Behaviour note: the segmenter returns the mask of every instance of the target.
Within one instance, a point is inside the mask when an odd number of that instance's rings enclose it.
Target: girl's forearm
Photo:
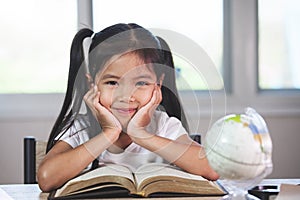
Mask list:
[[[102,133],[83,144],[73,149],[70,146],[68,150],[63,146],[67,143],[59,143],[55,145],[47,155],[41,164],[38,171],[38,182],[41,189],[48,192],[61,186],[66,182],[77,175],[93,161],[99,155],[106,149],[111,145],[112,141],[110,141],[111,137],[106,134]]]
[[[81,145],[76,148],[63,152],[52,155],[49,151],[49,156],[45,158],[41,164],[40,164],[37,176],[38,183],[42,191],[48,192],[61,186],[70,179],[74,177],[78,174],[91,162],[92,162],[93,158],[87,150]]]
[[[175,141],[155,135],[149,134],[147,138],[146,135],[147,133],[143,133],[144,136],[139,138],[135,138],[135,142],[147,149],[159,155],[169,162],[174,164],[186,171],[195,174],[200,175],[206,178],[211,180],[215,180],[219,178],[218,174],[211,168],[205,155],[204,149],[199,145],[194,144],[192,141],[186,143]]]

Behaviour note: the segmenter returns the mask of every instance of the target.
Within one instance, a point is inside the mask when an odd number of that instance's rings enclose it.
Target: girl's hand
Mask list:
[[[138,111],[130,121],[127,127],[127,133],[134,141],[134,138],[140,138],[144,136],[140,135],[142,129],[143,130],[144,130],[146,126],[150,123],[153,113],[162,100],[162,95],[161,90],[159,86],[155,86],[152,96],[149,102],[144,106],[138,110]]]
[[[122,130],[122,127],[120,123],[114,115],[108,110],[103,106],[101,104],[99,101],[100,99],[100,91],[98,91],[98,89],[97,85],[93,85],[90,89],[84,96],[84,100],[101,126],[102,129],[104,133],[110,132],[112,131],[119,136]]]

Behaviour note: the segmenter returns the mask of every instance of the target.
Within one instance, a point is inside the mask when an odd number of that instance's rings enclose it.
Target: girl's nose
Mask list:
[[[136,99],[132,96],[128,95],[129,96],[122,96],[124,97],[120,98],[120,101],[128,103],[129,102],[134,102],[135,100]]]
[[[128,87],[124,86],[123,87],[119,87],[118,89],[119,90],[115,92],[118,94],[116,94],[119,101],[128,103],[129,102],[134,102],[136,100],[134,96],[134,89],[127,86]]]

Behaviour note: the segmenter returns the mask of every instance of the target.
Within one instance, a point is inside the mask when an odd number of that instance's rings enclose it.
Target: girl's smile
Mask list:
[[[137,110],[137,108],[114,108],[114,107],[110,109],[113,111],[115,111],[121,115],[126,115],[124,116],[129,115],[133,115]]]

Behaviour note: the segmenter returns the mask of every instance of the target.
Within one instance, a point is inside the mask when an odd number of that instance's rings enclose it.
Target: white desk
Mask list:
[[[2,196],[0,191],[0,199],[2,200],[47,200],[48,194],[49,193],[42,193],[37,184],[11,184],[9,185],[0,185],[0,190],[4,191],[9,197],[6,199]],[[170,199],[175,200],[218,200],[221,198],[219,197],[181,197],[176,198],[155,198],[155,199],[156,200],[166,200]],[[144,200],[148,198],[124,198],[116,199],[118,198],[114,198],[110,200]],[[109,199],[101,199],[104,200],[109,200]],[[154,198],[150,198],[153,200]]]
[[[7,185],[0,185],[0,197],[1,200],[5,200],[4,195],[5,195],[9,196],[5,199],[10,200],[47,200],[48,194],[49,193],[42,193],[37,184],[11,184]],[[300,179],[265,179],[258,185],[272,185],[289,184],[293,184],[297,185],[300,184]],[[222,198],[220,197],[178,197],[176,198],[172,197],[174,198],[150,198],[153,200],[166,200],[170,199],[175,200],[218,200]],[[144,200],[148,198],[126,198],[118,199],[115,198],[110,200],[130,200],[128,199],[135,200]],[[1,194],[1,192],[4,193],[5,194]]]
[[[48,196],[48,193],[42,193],[37,184],[10,184],[8,185],[0,185],[0,190],[2,189],[1,193],[2,192],[4,191],[9,197],[5,197],[4,195],[6,194],[1,194],[0,199],[2,199],[2,198],[10,200],[9,198],[10,197],[14,200],[22,200],[20,199],[29,200],[46,200]]]

